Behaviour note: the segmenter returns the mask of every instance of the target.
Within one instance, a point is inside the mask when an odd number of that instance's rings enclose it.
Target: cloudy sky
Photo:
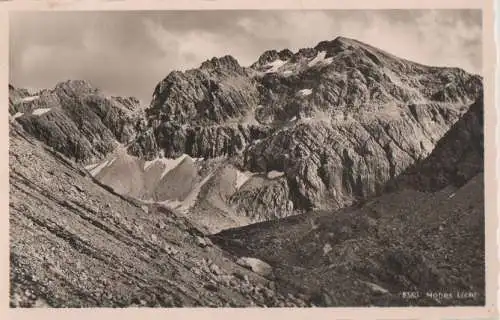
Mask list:
[[[120,12],[16,12],[10,14],[10,82],[18,87],[37,88],[52,88],[57,82],[69,79],[85,79],[111,95],[135,96],[148,105],[154,86],[172,70],[182,70],[197,67],[205,60],[215,56],[231,54],[243,65],[247,66],[254,62],[264,50],[289,48],[293,51],[305,47],[311,47],[323,40],[331,40],[338,36],[351,37],[368,43],[402,57],[425,64],[460,67],[470,72],[481,73],[481,12],[476,10],[417,10],[361,11],[332,10],[328,11],[220,11]]]

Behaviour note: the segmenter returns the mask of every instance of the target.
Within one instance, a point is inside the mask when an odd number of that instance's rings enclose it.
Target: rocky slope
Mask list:
[[[390,184],[392,191],[370,199],[366,203],[336,211],[320,211],[224,231],[212,237],[215,242],[234,253],[255,256],[271,264],[280,275],[282,282],[289,281],[301,286],[320,304],[325,306],[394,305],[442,306],[447,305],[485,305],[485,268],[483,147],[483,104],[480,98],[439,142],[431,155],[402,174],[395,182]],[[407,297],[402,292],[418,292],[417,296]]]
[[[158,205],[146,205],[119,195],[97,181],[78,165],[53,149],[42,144],[30,136],[12,117],[10,123],[9,155],[10,173],[10,307],[189,307],[308,306],[312,303],[298,291],[285,290],[270,275],[266,264],[257,260],[234,256],[215,246],[186,218]]]
[[[74,80],[59,83],[51,90],[43,90],[33,95],[29,95],[27,91],[9,86],[10,91],[9,112],[23,127],[29,133],[53,148],[79,162],[85,163],[94,162],[101,159],[116,148],[120,144],[126,144],[135,138],[136,132],[142,125],[139,105],[139,101],[134,98],[106,97],[87,82]]]
[[[345,208],[335,212],[327,211],[303,214],[278,220],[259,223],[237,229],[229,229],[211,237],[213,241],[234,254],[257,257],[270,264],[280,276],[279,282],[292,283],[312,297],[316,304],[323,306],[404,306],[485,305],[484,230],[484,191],[482,174],[478,174],[459,189],[445,189],[435,193],[426,193],[413,190],[403,190],[376,198],[359,208],[355,207]],[[447,292],[451,297],[427,296],[426,293]],[[409,299],[402,292],[418,292],[420,296]],[[466,297],[462,297],[466,293],[473,294]]]

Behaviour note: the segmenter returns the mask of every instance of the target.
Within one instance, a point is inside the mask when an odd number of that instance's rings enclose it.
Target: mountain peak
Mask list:
[[[285,61],[291,58],[294,54],[291,50],[287,49],[284,49],[278,52],[279,51],[272,49],[274,50],[268,50],[264,52],[253,66],[262,66],[266,64],[271,63],[279,59]]]
[[[332,41],[338,43],[348,44],[361,43],[357,40],[352,38],[350,38],[343,36],[338,36]]]
[[[325,51],[328,53],[328,57],[334,55],[342,51],[358,48],[363,48],[369,50],[374,50],[381,51],[378,49],[374,48],[367,44],[357,40],[343,36],[339,36],[332,40],[328,40],[319,42],[314,48],[319,51]]]
[[[55,91],[63,91],[69,93],[71,92],[77,95],[84,94],[95,94],[99,92],[99,89],[96,88],[92,86],[90,82],[86,80],[65,80],[67,81],[58,82],[54,88]]]
[[[223,70],[242,71],[242,68],[238,62],[233,56],[229,55],[224,55],[226,56],[218,57],[213,57],[212,59],[208,60],[207,60],[202,63],[200,68],[204,70],[212,70],[216,69],[219,70]]]

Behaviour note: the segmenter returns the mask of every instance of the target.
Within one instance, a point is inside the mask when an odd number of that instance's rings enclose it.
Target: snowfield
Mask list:
[[[244,172],[237,170],[236,173],[236,189],[239,189],[252,175],[246,172]]]
[[[267,173],[267,178],[270,179],[275,179],[284,175],[284,172],[276,171],[277,170],[272,170]]]

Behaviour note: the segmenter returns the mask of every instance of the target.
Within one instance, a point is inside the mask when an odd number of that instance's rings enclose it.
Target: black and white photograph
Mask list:
[[[371,307],[484,307],[486,303],[486,220],[485,199],[485,171],[484,112],[483,10],[477,9],[349,9],[234,10],[9,11],[8,107],[9,213],[9,307],[14,308],[312,308]]]

